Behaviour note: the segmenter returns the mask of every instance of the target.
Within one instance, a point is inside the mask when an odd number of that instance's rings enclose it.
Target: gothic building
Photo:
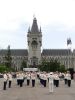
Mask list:
[[[43,49],[43,51],[41,51],[42,43],[42,37],[41,26],[39,30],[37,23],[37,19],[35,17],[33,20],[32,26],[31,28],[29,27],[27,35],[28,49],[29,50],[25,49],[11,49],[12,62],[12,66],[16,69],[19,70],[21,66],[23,60],[27,62],[27,66],[33,65],[32,66],[34,67],[40,64],[43,59],[45,59],[47,61],[51,60],[49,59],[54,59],[55,61],[55,59],[59,62],[61,63],[59,64],[65,65],[66,68],[74,68],[75,71],[75,50],[73,50],[73,52],[69,49]],[[4,58],[7,52],[7,50],[0,50],[0,63],[2,63],[6,60]]]
[[[42,40],[42,36],[41,29],[42,28],[38,29],[37,21],[35,17],[33,20],[33,23],[31,29],[29,28],[27,36],[28,40],[28,65],[34,65],[32,66],[39,65],[40,64],[41,58],[41,52]]]

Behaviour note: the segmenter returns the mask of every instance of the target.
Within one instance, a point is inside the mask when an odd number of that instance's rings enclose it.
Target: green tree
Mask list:
[[[8,66],[6,67],[11,68],[11,64],[12,60],[11,53],[10,46],[8,46],[7,52],[5,56],[5,66]]]
[[[27,68],[27,62],[23,60],[21,66],[21,70],[23,70],[23,68]]]
[[[0,73],[2,73],[6,71],[6,72],[13,71],[14,71],[13,68],[9,68],[4,65],[0,65]]]
[[[49,72],[52,71],[52,72],[59,71],[64,72],[65,70],[65,66],[60,64],[57,60],[54,60],[52,59],[49,61],[48,62],[44,59],[39,67],[40,70],[43,71]]]
[[[66,70],[64,65],[60,65],[59,71],[61,72],[65,72]]]

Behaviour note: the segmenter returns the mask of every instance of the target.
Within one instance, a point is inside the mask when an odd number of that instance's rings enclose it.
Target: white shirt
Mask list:
[[[53,83],[54,78],[53,75],[49,75],[49,83]]]
[[[31,79],[34,80],[36,79],[35,73],[34,75],[32,72],[31,77]]]
[[[12,75],[10,74],[8,74],[8,80],[11,81],[12,81]]]
[[[69,73],[67,74],[66,75],[67,80],[71,80],[71,76]]]
[[[27,74],[27,79],[31,80],[30,79],[30,74]]]
[[[4,74],[3,77],[4,77],[4,81],[7,81],[8,78],[6,74]]]

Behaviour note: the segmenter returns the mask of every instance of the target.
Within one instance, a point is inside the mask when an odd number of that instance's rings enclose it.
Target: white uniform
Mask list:
[[[53,83],[54,78],[52,74],[50,74],[49,77],[49,92],[53,92],[53,88],[54,84]]]
[[[8,79],[7,74],[5,74],[3,75],[4,81],[3,90],[6,90],[7,81]]]
[[[8,80],[11,81],[12,81],[12,75],[10,74],[8,74]]]
[[[23,85],[24,79],[23,81],[24,77],[24,75],[21,71],[21,73],[19,73],[19,84],[21,88]]]
[[[9,87],[10,89],[12,80],[12,75],[9,73],[8,75]]]
[[[5,82],[6,82],[8,78],[6,74],[3,75],[4,81]]]
[[[58,87],[59,87],[59,78],[58,74],[55,74],[54,76],[55,82],[55,86]]]
[[[66,74],[67,80],[67,84],[69,88],[71,85],[71,74],[69,73]]]
[[[31,77],[30,73],[27,73],[27,77],[26,75],[27,79],[27,85],[31,84],[30,83],[30,79]]]
[[[32,87],[35,87],[35,81],[36,77],[35,73],[31,73],[32,85]]]

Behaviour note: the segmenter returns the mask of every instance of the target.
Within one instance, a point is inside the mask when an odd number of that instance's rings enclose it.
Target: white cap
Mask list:
[[[52,73],[54,72],[50,72],[50,75],[54,74]]]

